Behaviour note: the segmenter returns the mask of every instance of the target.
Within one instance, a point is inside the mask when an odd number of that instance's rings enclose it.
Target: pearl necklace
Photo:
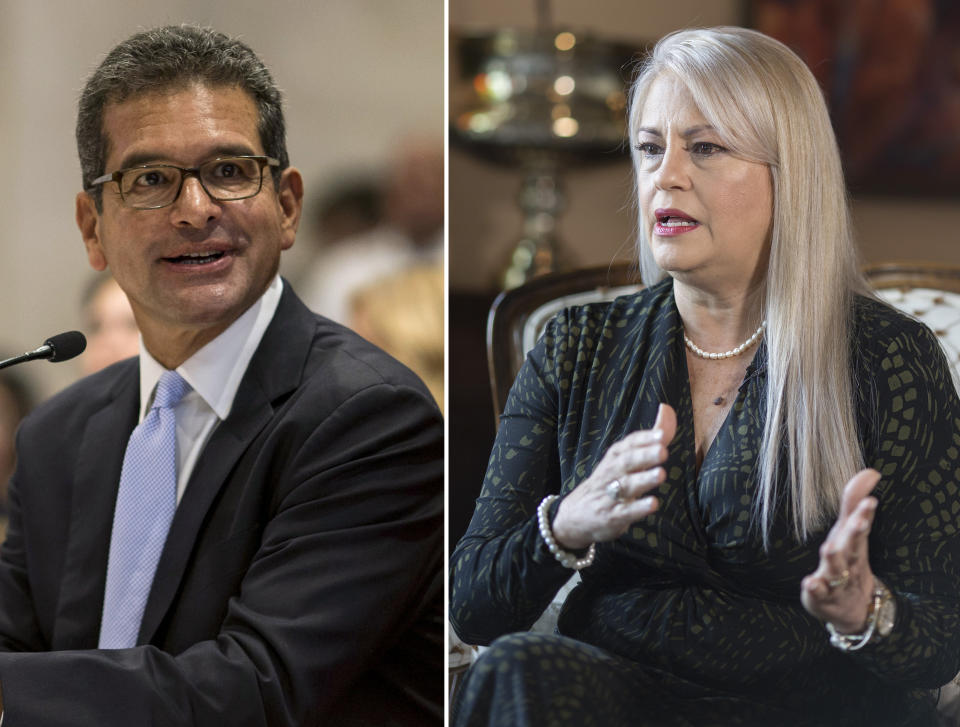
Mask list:
[[[753,334],[745,341],[731,350],[720,353],[713,353],[707,352],[701,349],[694,344],[684,332],[684,338],[686,345],[696,356],[706,359],[722,359],[731,358],[739,355],[754,345],[762,335],[767,323],[765,319]]]

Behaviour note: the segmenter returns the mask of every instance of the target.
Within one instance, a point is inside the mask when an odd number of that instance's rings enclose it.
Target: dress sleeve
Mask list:
[[[560,491],[560,473],[558,449],[559,396],[564,354],[568,349],[565,318],[563,312],[548,324],[547,329],[524,363],[510,391],[471,522],[452,555],[450,565],[451,601],[450,606],[451,622],[458,635],[467,643],[486,644],[504,633],[529,629],[573,571],[560,565],[550,553],[539,534],[536,510],[544,496]],[[556,514],[556,501],[550,515]]]
[[[866,464],[883,474],[875,494],[880,501],[870,539],[870,561],[873,571],[894,593],[898,616],[892,634],[849,655],[882,679],[908,687],[936,688],[952,679],[960,669],[960,440],[960,402],[950,376],[947,361],[934,335],[924,326],[911,323],[885,341],[886,346],[872,362],[872,379],[859,382],[862,391],[874,389],[868,397],[876,402]]]

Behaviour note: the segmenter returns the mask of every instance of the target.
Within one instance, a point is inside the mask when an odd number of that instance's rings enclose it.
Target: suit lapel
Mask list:
[[[174,517],[144,612],[138,643],[150,643],[173,601],[192,554],[198,534],[213,502],[246,450],[273,417],[275,400],[299,386],[315,326],[313,314],[302,304],[285,281],[282,296],[274,316],[261,341],[239,386],[230,415],[214,431],[199,458]]]
[[[139,395],[139,369],[136,360],[128,363],[103,406],[90,417],[82,436],[71,495],[71,517],[58,608],[51,640],[53,649],[95,648],[98,640],[113,516],[126,442],[136,423]]]

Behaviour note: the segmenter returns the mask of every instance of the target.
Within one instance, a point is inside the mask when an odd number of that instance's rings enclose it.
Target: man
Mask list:
[[[77,197],[76,216],[91,266],[110,270],[130,300],[142,335],[141,355],[86,378],[42,406],[20,429],[8,538],[0,555],[0,649],[0,680],[9,725],[438,725],[442,714],[442,423],[427,390],[410,372],[348,330],[309,312],[277,275],[280,253],[294,243],[303,194],[301,175],[288,164],[279,94],[262,62],[245,45],[208,29],[181,26],[140,32],[115,48],[90,78],[81,97],[77,133],[85,189]]]

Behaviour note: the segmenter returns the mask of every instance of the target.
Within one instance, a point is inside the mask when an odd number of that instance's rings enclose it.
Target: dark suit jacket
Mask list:
[[[309,312],[286,285],[279,306],[244,376],[229,417],[216,428],[198,462],[175,515],[145,611],[137,648],[96,651],[113,512],[125,444],[137,418],[139,376],[137,359],[128,360],[75,384],[36,410],[23,424],[18,436],[18,467],[10,485],[10,532],[0,554],[0,650],[0,673],[7,724],[43,727],[58,725],[377,725],[439,724],[442,718],[443,661],[442,602],[442,421],[425,387],[408,370],[348,330]]]

